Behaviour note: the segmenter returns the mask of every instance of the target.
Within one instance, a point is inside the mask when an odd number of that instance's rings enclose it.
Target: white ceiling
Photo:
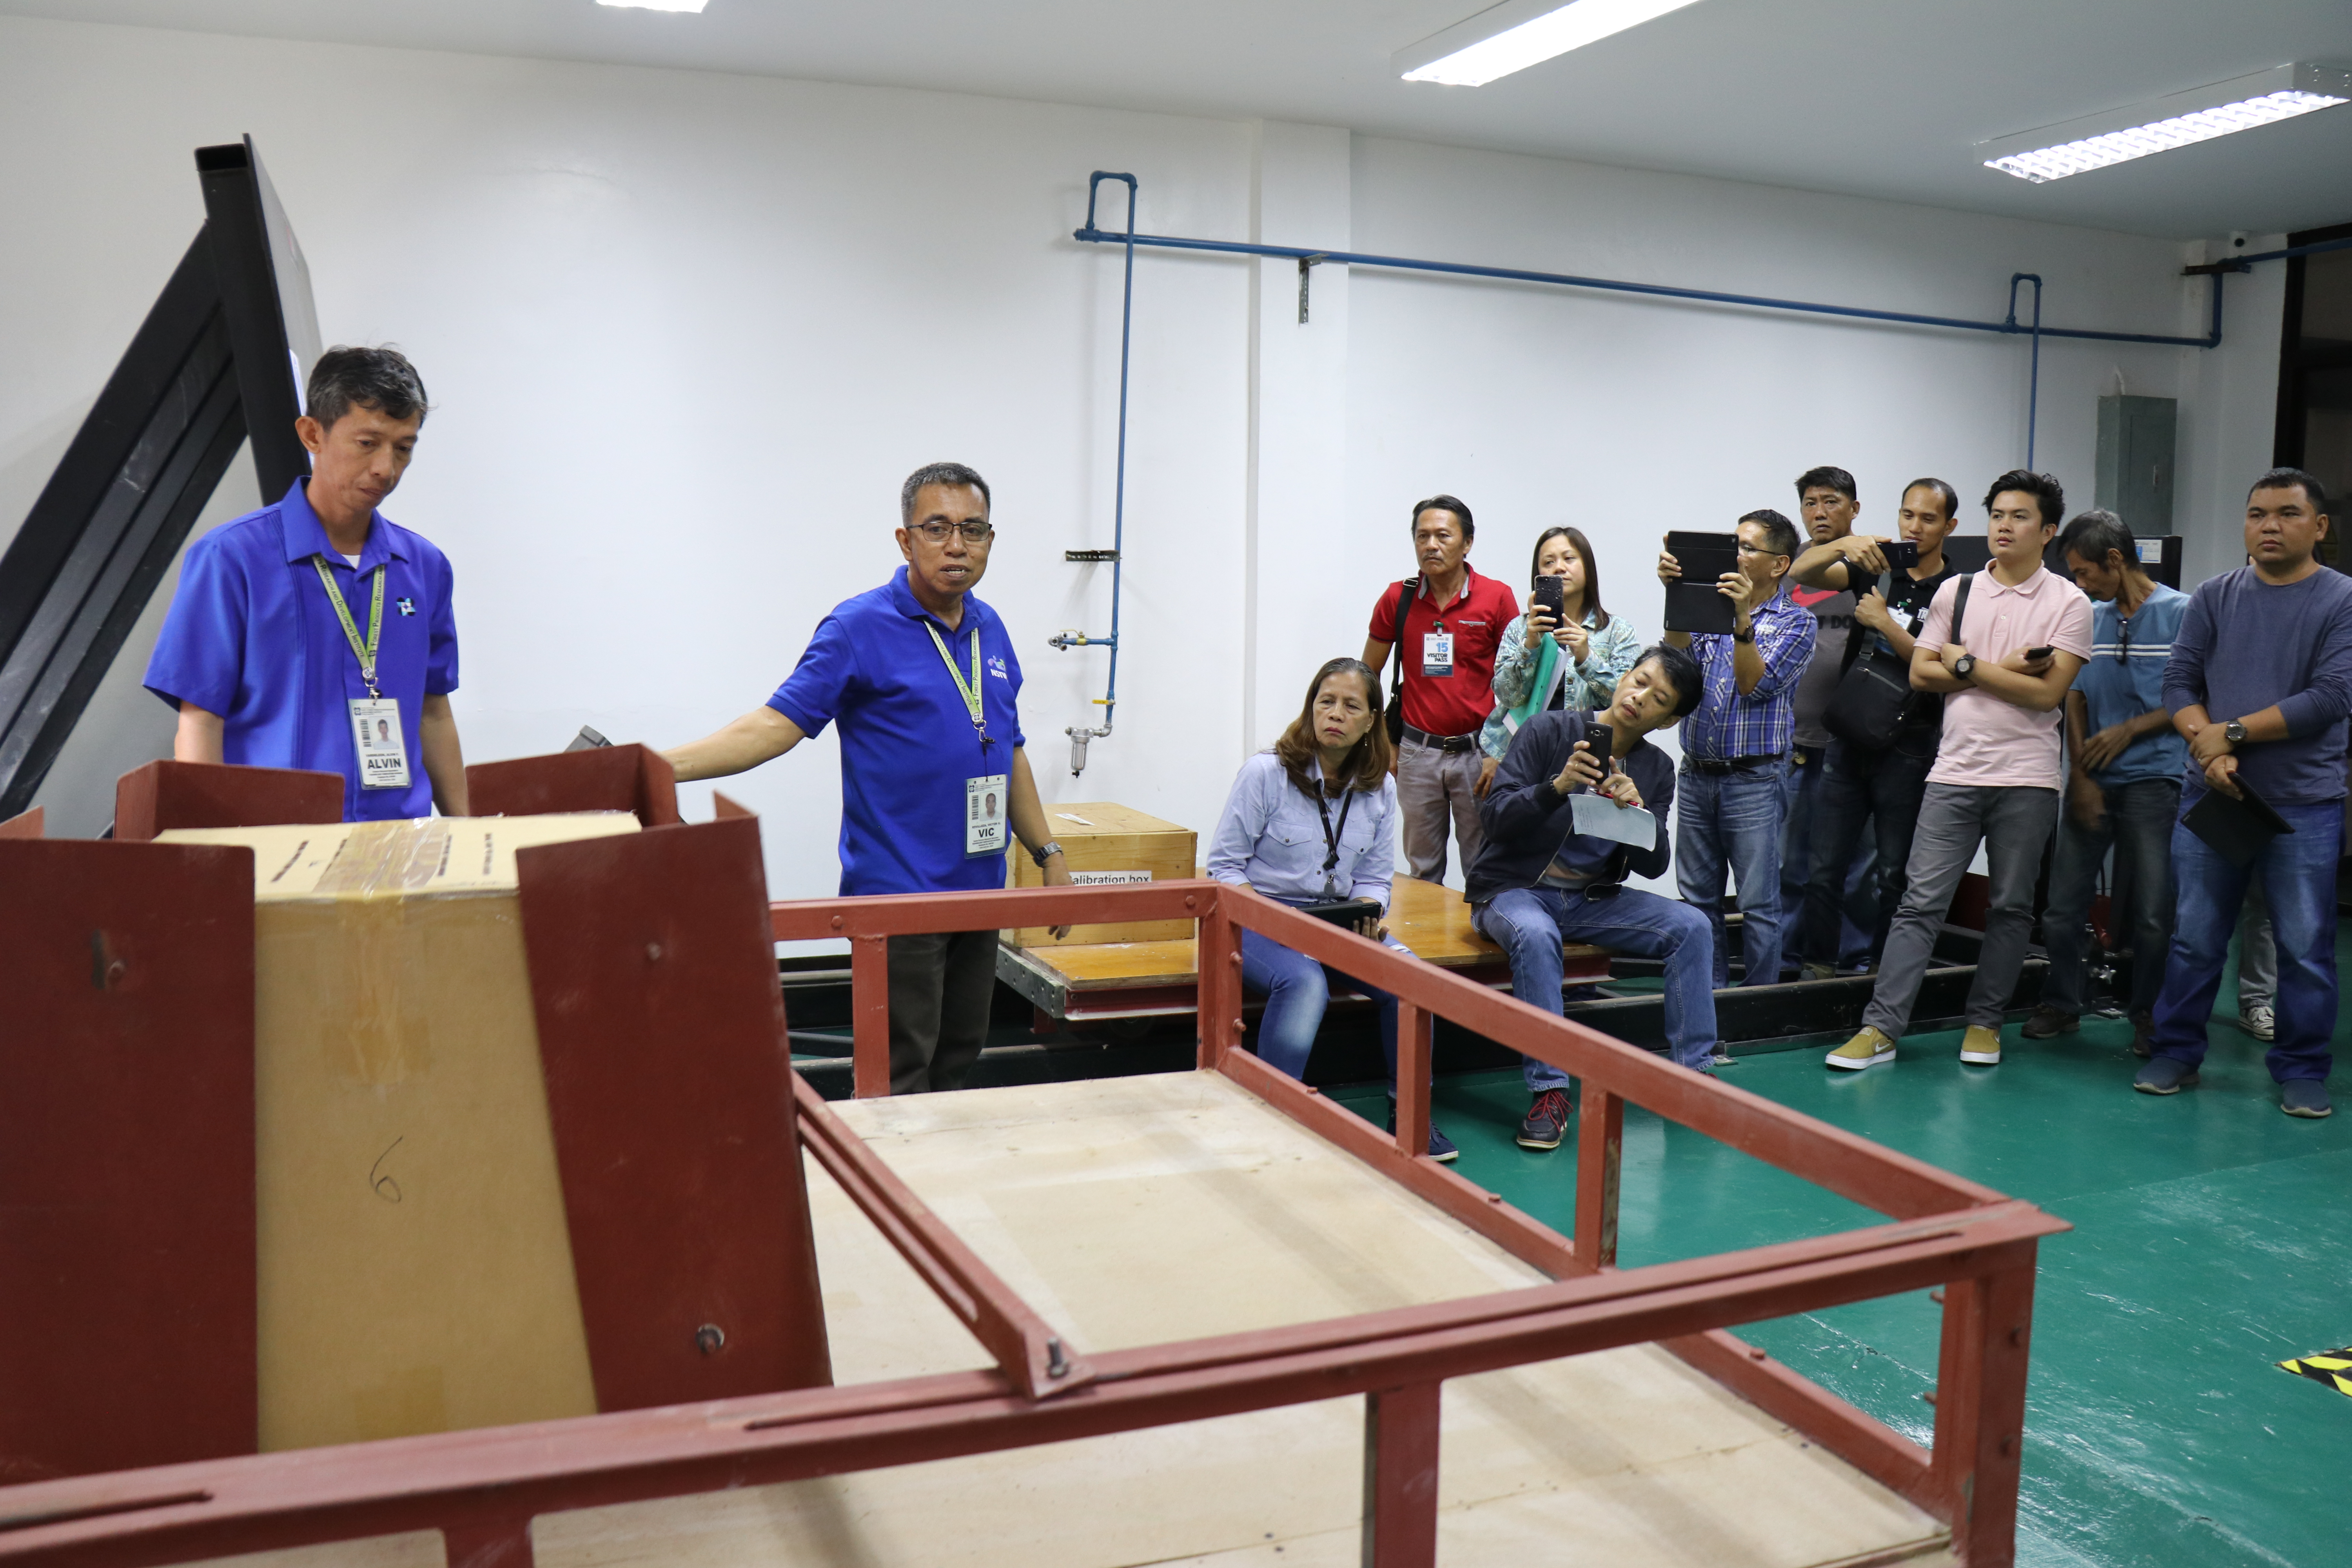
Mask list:
[[[700,16],[614,9],[572,0],[0,0],[0,13],[251,35],[739,72],[1223,117],[1264,117],[1347,126],[1360,132],[1682,172],[2174,237],[2288,230],[2352,220],[2352,105],[2039,187],[1981,167],[1973,143],[2299,59],[2352,62],[2352,4],[2345,0],[1709,0],[1482,89],[1403,83],[1389,68],[1390,54],[1479,10],[1479,0],[713,0]]]

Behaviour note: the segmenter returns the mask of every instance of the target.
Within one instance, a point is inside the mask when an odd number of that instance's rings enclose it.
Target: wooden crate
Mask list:
[[[1197,834],[1192,830],[1110,802],[1046,805],[1046,826],[1051,837],[1061,844],[1075,880],[1078,883],[1184,879],[1197,876]],[[1043,926],[1006,931],[1006,943],[1017,947],[1180,940],[1195,935],[1192,921],[1155,921],[1076,926],[1057,943]],[[1008,857],[1011,888],[1043,886],[1043,873],[1017,843]]]

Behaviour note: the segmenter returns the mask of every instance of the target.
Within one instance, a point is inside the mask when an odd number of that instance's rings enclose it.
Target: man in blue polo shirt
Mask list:
[[[143,684],[177,710],[176,760],[334,772],[345,778],[345,821],[466,815],[467,793],[460,742],[447,696],[458,684],[450,563],[438,548],[375,510],[404,474],[429,405],[415,369],[394,349],[332,347],[312,369],[297,432],[311,457],[312,471],[276,503],[221,526],[192,544]]]
[[[1047,886],[1071,881],[1059,845],[1051,842],[1017,718],[1020,668],[1002,618],[971,594],[985,572],[992,541],[988,485],[970,467],[941,463],[919,468],[903,483],[898,542],[907,563],[888,584],[839,604],[821,623],[793,673],[766,703],[708,737],[666,752],[680,781],[728,776],[766,763],[839,721],[844,807],[839,848],[843,896],[1003,889],[1009,826],[1042,868]],[[995,930],[888,938],[892,1093],[959,1089],[983,1046],[994,988]]]
[[[2110,924],[2128,930],[2133,960],[2129,1006],[2136,1054],[2146,1058],[2152,1049],[2153,1016],[2173,931],[2175,899],[2169,847],[2189,749],[2162,695],[2168,662],[2189,599],[2141,570],[2136,541],[2125,521],[2114,511],[2093,510],[2076,515],[2056,541],[2074,580],[2094,605],[2091,658],[2077,674],[2064,709],[2068,775],[2043,923],[2050,964],[2039,1006],[2020,1032],[2030,1040],[2076,1031],[2086,997],[2085,929],[2100,872],[2113,849],[2118,884],[2129,878],[2129,919]]]

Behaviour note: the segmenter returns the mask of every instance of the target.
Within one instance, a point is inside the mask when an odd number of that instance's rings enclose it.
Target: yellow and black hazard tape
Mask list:
[[[2276,1363],[2281,1369],[2326,1384],[2348,1396],[2352,1396],[2352,1346],[2287,1360]]]

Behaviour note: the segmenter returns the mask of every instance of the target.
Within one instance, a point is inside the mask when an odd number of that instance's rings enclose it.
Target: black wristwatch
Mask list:
[[[2242,722],[2232,720],[2223,726],[2225,739],[2234,745],[2245,743],[2248,739],[2248,733]]]
[[[1062,847],[1056,841],[1049,841],[1030,851],[1033,859],[1036,866],[1042,869],[1053,856],[1064,853]]]
[[[1750,628],[1744,632],[1735,628],[1730,635],[1736,643],[1751,644],[1755,643],[1755,634],[1752,625]]]
[[[1975,656],[1964,653],[1953,665],[1951,673],[1957,678],[1966,680],[1972,680],[1977,662]]]

